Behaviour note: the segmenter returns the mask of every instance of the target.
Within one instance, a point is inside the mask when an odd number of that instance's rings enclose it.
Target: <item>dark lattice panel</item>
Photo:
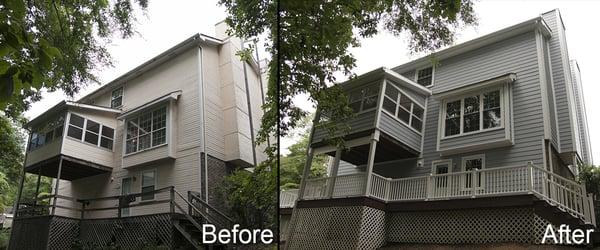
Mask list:
[[[407,212],[395,213],[388,215],[388,223],[387,234],[389,242],[412,243],[422,243],[455,244],[460,243],[479,244],[503,242],[538,243],[548,222],[534,213],[532,208],[501,208],[497,209],[483,209],[430,211],[418,212]]]
[[[165,246],[169,248],[173,248],[173,229],[171,221],[171,216],[168,214],[154,214],[156,215],[137,216],[118,219],[99,219],[83,220],[81,223],[81,228],[79,240],[83,246],[90,247],[97,247],[114,246],[123,249],[139,249],[147,245],[158,246]]]
[[[10,243],[9,250],[32,249],[45,249],[47,244],[49,224],[51,216],[43,216],[41,217],[24,218],[15,220],[12,225],[12,230],[11,239]]]
[[[290,225],[289,240],[285,243],[289,245],[289,249],[375,249],[381,246],[385,243],[385,213],[379,210],[362,206],[350,206],[346,207],[303,208],[295,208]]]
[[[79,234],[79,220],[70,218],[60,217],[54,216],[50,221],[49,233],[48,238],[48,244],[47,249],[57,250],[66,249],[70,249],[73,247],[78,234]]]

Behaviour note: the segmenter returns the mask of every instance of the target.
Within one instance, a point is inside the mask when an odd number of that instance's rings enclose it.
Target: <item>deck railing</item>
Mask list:
[[[370,192],[369,196],[388,202],[396,201],[431,200],[469,198],[523,194],[534,194],[565,211],[584,220],[586,223],[595,224],[595,216],[592,196],[586,193],[585,185],[562,177],[532,164],[522,166],[512,166],[486,169],[425,176],[393,179],[372,173]],[[360,196],[365,194],[366,175],[363,173],[358,174],[329,177],[307,180],[305,190],[302,199],[321,199],[341,197]]]
[[[291,208],[294,206],[295,202],[298,198],[298,189],[291,189],[289,190],[281,191],[280,194],[280,199],[279,197],[280,202],[279,207],[282,208]]]

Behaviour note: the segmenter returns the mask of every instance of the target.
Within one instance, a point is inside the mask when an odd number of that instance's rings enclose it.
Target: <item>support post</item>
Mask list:
[[[374,133],[370,143],[368,159],[366,170],[366,179],[365,196],[370,196],[371,190],[372,175],[375,158],[377,143],[379,139],[379,132],[377,129]]]
[[[332,165],[331,174],[328,185],[327,196],[327,197],[332,198],[333,196],[334,189],[340,162],[341,156],[341,149],[338,148],[336,151],[334,160]]]
[[[312,162],[314,154],[314,150],[311,146],[312,141],[315,128],[320,118],[320,111],[317,111],[315,116],[312,122],[312,126],[310,134],[308,140],[307,156],[300,185],[299,193],[298,196],[298,200],[300,200],[304,198],[304,194],[307,180],[309,175],[311,166],[312,166]]]
[[[15,201],[15,206],[13,210],[14,218],[17,218],[18,214],[19,204],[21,199],[22,193],[22,191],[24,184],[26,173],[24,167],[23,169],[21,178],[16,203]]]
[[[478,170],[477,168],[473,168],[471,171],[471,190],[472,194],[471,198],[475,198],[477,194],[477,187],[479,183],[478,180],[479,180],[478,175]]]
[[[386,178],[385,181],[386,179],[385,193],[384,197],[386,201],[389,201],[390,199],[390,193],[392,178]]]
[[[40,184],[41,178],[41,170],[42,166],[40,166],[38,170],[38,175],[36,187],[34,198],[34,208],[37,204],[37,200],[39,193]]]
[[[534,189],[534,185],[533,168],[533,162],[529,161],[527,165],[528,179],[528,183],[529,193],[533,193]]]
[[[57,175],[56,179],[54,196],[52,208],[52,215],[55,215],[56,206],[58,197],[59,186],[60,182],[61,172],[62,174],[63,157],[61,156],[59,160],[59,163]]]

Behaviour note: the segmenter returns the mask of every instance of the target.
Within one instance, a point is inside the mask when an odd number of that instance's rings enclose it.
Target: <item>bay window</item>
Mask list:
[[[349,105],[356,113],[374,108],[377,106],[379,87],[379,85],[373,85],[368,87],[352,91],[348,93],[349,99]]]
[[[411,127],[420,132],[422,131],[423,122],[424,108],[418,104],[405,94],[393,85],[388,83],[386,85],[384,99],[382,106],[383,110],[387,111],[391,115],[395,117],[407,125]]]
[[[112,128],[74,114],[70,114],[69,125],[68,124],[67,136],[74,139],[88,143],[93,145],[111,150],[113,149],[114,135],[114,129]]]
[[[461,98],[444,102],[444,123],[443,130],[444,136],[450,136],[457,135],[501,127],[503,118],[502,115],[504,107],[502,105],[502,89],[495,89],[497,90],[487,91],[477,94],[468,95]]]
[[[125,153],[128,154],[163,145],[166,143],[166,121],[167,117],[166,112],[166,106],[161,107],[153,110],[146,111],[135,117],[128,119],[126,123],[126,138]]]

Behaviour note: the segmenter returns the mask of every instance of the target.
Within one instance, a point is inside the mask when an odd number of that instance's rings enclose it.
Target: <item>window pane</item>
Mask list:
[[[483,123],[484,129],[498,127],[501,125],[501,115],[500,108],[495,108],[497,109],[493,109],[484,111]]]
[[[423,86],[428,86],[432,84],[432,67],[430,67],[428,68],[419,70],[418,73],[417,83]]]
[[[152,146],[155,146],[163,144],[166,142],[166,129],[162,129],[153,132],[152,141]]]
[[[142,175],[142,192],[146,192],[153,191],[155,187],[155,174],[152,170],[152,172],[144,172]],[[149,200],[154,199],[154,194],[149,194],[147,195],[142,195],[141,201],[142,200]]]
[[[352,91],[349,95],[349,102],[353,102],[362,100],[363,94],[361,90],[357,90],[359,91]]]
[[[449,136],[459,134],[460,132],[460,117],[455,117],[457,118],[447,118],[445,121],[445,136]]]
[[[113,146],[113,140],[110,139],[105,137],[101,137],[100,142],[100,146],[108,149],[112,150]]]
[[[101,125],[97,123],[90,120],[89,119],[86,125],[86,131],[91,131],[97,134],[99,133],[100,126]]]
[[[474,96],[472,97],[468,97],[464,99],[464,114],[468,114],[477,112],[478,114],[479,110],[479,96]]]
[[[70,125],[68,129],[67,136],[80,140],[81,140],[82,136],[83,130],[74,126]]]
[[[413,108],[413,115],[417,117],[422,120],[423,119],[423,115],[424,111],[423,108],[420,107],[416,105],[414,105]]]
[[[375,107],[377,103],[378,96],[372,96],[370,97],[366,97],[364,100],[363,106],[362,110],[365,110],[370,109]]]
[[[126,140],[126,153],[130,153],[138,151],[137,150],[137,139]]]
[[[85,119],[77,115],[73,114],[71,114],[69,123],[73,125],[75,125],[79,127],[83,128],[84,120]]]
[[[473,114],[466,115],[464,116],[464,120],[463,125],[464,123],[463,132],[467,133],[466,132],[476,131],[479,130],[479,121],[480,121],[479,117],[479,113],[471,113]]]
[[[486,109],[499,108],[500,106],[500,95],[499,91],[495,91],[486,93],[483,94],[484,102],[484,110]]]
[[[122,106],[122,97],[117,97],[119,98],[112,99],[111,102],[111,108],[117,108]]]
[[[139,125],[139,134],[140,136],[147,133],[151,132],[152,122],[152,115],[151,113],[147,113],[140,116]]]
[[[45,140],[44,144],[46,144],[52,141],[54,133],[54,130],[52,130],[48,132],[45,135]]]
[[[383,103],[383,109],[389,112],[393,115],[395,114],[396,105],[397,104],[389,99],[390,98],[385,97]]]
[[[114,137],[114,129],[111,128],[103,125],[102,128],[102,135],[111,139],[115,138]]]
[[[144,135],[140,135],[139,140],[139,150],[142,150],[150,147],[151,146],[150,142],[150,134],[146,134]]]
[[[387,84],[385,91],[385,95],[390,98],[395,102],[396,102],[399,92],[395,87],[390,84]]]
[[[446,103],[446,119],[455,118],[460,117],[460,107],[461,101],[459,100],[455,101]]]
[[[405,109],[410,111],[411,110],[411,106],[412,102],[407,96],[403,95],[400,98],[400,106],[404,107]]]
[[[360,108],[361,102],[353,102],[355,103],[350,103],[349,106],[352,110],[356,113],[360,112]]]
[[[89,143],[96,145],[98,144],[98,135],[90,132],[88,131],[86,131],[85,138],[84,140]]]
[[[408,124],[410,116],[410,113],[401,107],[398,107],[398,112],[397,117],[401,120],[407,123]]]
[[[154,198],[154,193],[150,193],[152,194],[147,194],[141,195],[141,199],[142,201],[147,200],[153,200]],[[142,187],[142,192],[149,192],[154,191],[154,186],[149,186],[145,187]]]
[[[63,127],[62,125],[56,128],[55,129],[55,138],[61,137],[63,132]]]
[[[112,93],[112,98],[114,98],[122,96],[123,90],[122,86],[121,88],[115,89]]]
[[[138,128],[137,119],[132,119],[134,120],[129,120],[127,126],[127,133],[126,138],[129,139],[137,137],[138,133]]]
[[[422,127],[422,121],[417,118],[414,115],[413,118],[411,122],[411,126],[416,129],[416,130],[421,131]]]
[[[154,111],[153,114],[152,129],[155,130],[163,128],[167,127],[166,126],[166,107],[163,107],[159,109]]]

